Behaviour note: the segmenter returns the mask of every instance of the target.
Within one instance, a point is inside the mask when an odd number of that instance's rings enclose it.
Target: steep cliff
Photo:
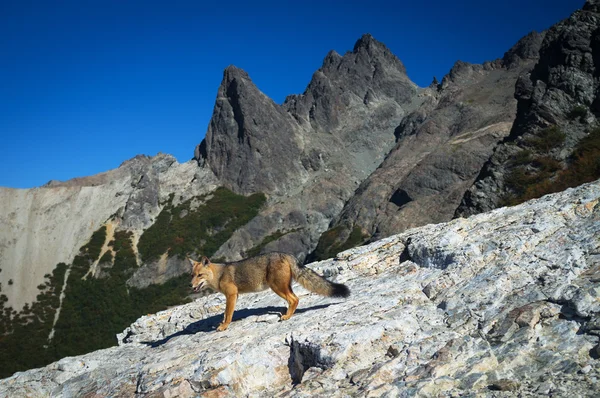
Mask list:
[[[403,64],[386,46],[367,34],[357,41],[352,51],[342,56],[332,51],[325,57],[322,67],[316,71],[303,94],[289,96],[283,105],[277,105],[254,86],[246,73],[235,67],[227,68],[217,96],[216,105],[205,139],[195,151],[202,165],[211,169],[225,186],[240,193],[264,192],[270,196],[269,204],[256,219],[236,232],[228,242],[216,253],[217,257],[234,260],[256,251],[280,250],[291,252],[303,260],[315,246],[321,234],[351,196],[359,183],[377,167],[395,143],[394,131],[405,115],[422,104],[428,97],[429,89],[419,89],[408,78]]]
[[[407,116],[396,130],[397,143],[378,169],[362,182],[355,194],[348,202],[327,233],[323,236],[315,253],[317,258],[329,257],[357,231],[361,231],[362,239],[379,239],[412,227],[451,219],[465,192],[473,183],[483,165],[490,157],[494,149],[508,134],[515,118],[516,102],[513,98],[515,83],[521,74],[529,72],[535,63],[543,35],[533,32],[521,40],[501,59],[478,66],[458,61],[439,86],[430,88],[427,102]]]
[[[54,180],[42,187],[27,190],[0,188],[0,201],[2,205],[0,236],[0,282],[8,299],[7,305],[19,311],[24,304],[33,302],[39,292],[37,286],[44,282],[44,275],[51,273],[59,262],[71,263],[82,245],[89,240],[92,233],[116,215],[118,219],[118,228],[139,233],[153,224],[162,207],[159,203],[165,201],[171,193],[178,192],[177,200],[211,191],[216,187],[214,175],[208,170],[198,169],[193,161],[179,165],[172,156],[160,154],[154,157],[139,156],[125,162],[117,169],[89,177],[79,178],[62,183]]]
[[[205,139],[198,147],[198,155],[227,187],[237,192],[246,193],[262,192],[272,194],[289,195],[294,188],[298,188],[322,168],[331,168],[338,172],[348,168],[347,177],[352,178],[354,173],[365,173],[388,151],[393,139],[391,132],[413,104],[418,88],[408,78],[403,64],[382,44],[369,35],[365,35],[355,43],[353,51],[341,56],[333,51],[326,56],[320,69],[316,71],[303,95],[290,95],[283,105],[277,105],[254,85],[246,72],[233,66],[227,68],[218,92],[215,106]],[[357,157],[365,157],[364,161],[358,161]]]
[[[541,47],[539,61],[530,73],[522,76],[517,82],[515,96],[518,101],[518,114],[509,136],[496,150],[479,174],[475,183],[466,193],[456,215],[467,215],[489,210],[500,205],[517,203],[545,193],[557,191],[597,178],[600,174],[600,166],[593,161],[600,156],[600,138],[595,138],[600,99],[598,95],[600,62],[600,4],[595,1],[588,1],[584,7],[565,20],[555,25],[547,32]],[[596,148],[593,153],[583,154],[591,148]]]

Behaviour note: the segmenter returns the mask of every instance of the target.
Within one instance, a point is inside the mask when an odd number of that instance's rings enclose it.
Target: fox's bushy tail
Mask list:
[[[350,290],[346,285],[332,282],[326,279],[311,269],[300,264],[298,262],[293,256],[287,256],[286,260],[290,262],[290,265],[294,279],[300,283],[303,287],[312,292],[320,295],[332,297],[348,297],[350,294]]]

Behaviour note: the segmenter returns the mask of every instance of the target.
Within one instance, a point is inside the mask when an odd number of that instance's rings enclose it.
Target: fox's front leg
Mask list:
[[[224,315],[224,319],[222,323],[217,327],[217,331],[225,331],[231,322],[237,298],[237,292],[231,293],[226,294],[226,307]]]

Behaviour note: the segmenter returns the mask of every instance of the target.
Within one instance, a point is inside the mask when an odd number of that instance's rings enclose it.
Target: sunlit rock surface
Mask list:
[[[0,396],[134,396],[240,396],[405,396],[470,395],[499,396],[497,390],[505,390],[504,396],[544,396],[551,393],[561,396],[593,396],[599,389],[600,283],[600,181],[511,208],[501,209],[444,224],[429,225],[339,254],[335,259],[309,265],[314,269],[349,286],[353,294],[346,300],[319,297],[295,286],[300,300],[299,310],[289,321],[279,322],[279,314],[284,310],[282,300],[270,291],[240,296],[234,321],[226,332],[214,332],[223,315],[224,297],[215,294],[153,315],[143,316],[118,336],[119,346],[76,357],[65,358],[44,368],[18,373],[0,382]]]

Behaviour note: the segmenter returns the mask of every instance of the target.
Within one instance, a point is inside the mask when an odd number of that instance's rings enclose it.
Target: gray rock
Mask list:
[[[546,32],[539,33],[534,31],[524,37],[514,46],[503,55],[502,62],[505,67],[512,69],[529,60],[537,61],[539,57],[539,52]]]
[[[0,188],[1,217],[0,242],[0,282],[4,287],[11,278],[15,283],[5,292],[8,297],[8,305],[19,311],[27,303],[33,302],[40,291],[36,287],[44,282],[44,275],[52,272],[59,262],[71,263],[81,247],[88,241],[93,232],[112,219],[111,228],[132,230],[137,236],[154,222],[169,194],[177,192],[176,200],[185,199],[214,190],[217,186],[215,177],[209,169],[199,169],[194,161],[178,164],[171,155],[159,154],[153,157],[139,155],[122,163],[119,168],[88,177],[77,178],[63,182],[55,182],[48,186],[24,190]]]
[[[43,368],[21,372],[0,381],[0,396],[81,396],[85,395],[114,396],[150,395],[155,396],[315,396],[497,396],[516,393],[527,397],[550,393],[562,396],[594,396],[598,390],[598,358],[589,355],[599,337],[583,332],[582,323],[591,322],[590,331],[599,315],[597,307],[585,307],[589,318],[581,318],[572,311],[579,304],[578,291],[588,292],[597,269],[600,246],[600,181],[519,205],[445,223],[425,226],[338,254],[335,259],[311,264],[311,268],[349,286],[353,293],[346,301],[315,296],[294,285],[300,300],[299,310],[289,321],[277,322],[284,302],[271,292],[240,295],[233,323],[226,332],[218,333],[213,330],[221,320],[224,303],[223,295],[213,295],[139,319],[117,337],[119,346],[61,360]],[[510,323],[511,334],[499,340],[492,337]],[[423,291],[425,286],[435,286],[436,294],[429,297]],[[488,386],[500,387],[504,392],[493,392]],[[589,365],[587,374],[578,371]]]
[[[300,133],[296,121],[255,86],[246,72],[234,66],[229,66],[224,73],[223,80],[219,88],[213,113],[205,139],[207,163],[220,180],[229,188],[241,193],[260,192],[277,192],[291,189],[297,177],[302,174],[302,168],[298,161],[301,152],[300,141]]]
[[[397,143],[380,167],[361,183],[355,194],[346,204],[339,216],[334,221],[331,227],[341,227],[342,231],[334,244],[343,243],[351,230],[357,226],[367,232],[372,241],[417,226],[429,223],[446,221],[452,218],[465,193],[471,186],[499,143],[509,134],[516,112],[516,102],[513,98],[515,84],[520,74],[528,72],[534,65],[536,47],[542,36],[533,32],[507,52],[505,66],[499,61],[487,66],[470,64],[458,61],[442,81],[440,90],[427,89],[420,94],[427,98],[421,106],[406,117],[396,130]]]
[[[511,161],[513,155],[525,148],[531,150],[523,141],[539,136],[540,132],[550,126],[558,126],[566,136],[566,140],[560,147],[549,152],[533,150],[533,155],[550,156],[559,161],[562,167],[566,166],[568,157],[577,143],[584,137],[595,124],[600,102],[598,95],[599,82],[596,78],[600,51],[599,43],[600,13],[596,1],[586,2],[584,9],[575,12],[572,16],[550,28],[545,34],[539,53],[539,60],[531,72],[520,77],[516,86],[515,97],[518,101],[518,112],[510,134],[505,143],[499,146],[492,157],[482,169],[475,183],[466,193],[456,213],[457,216],[464,216],[486,211],[499,206],[503,197],[512,192],[505,182],[506,177],[516,168],[520,166]],[[527,47],[527,42],[534,44],[530,50],[523,50],[520,46],[505,56],[505,62],[512,64],[511,60],[518,54],[531,54],[541,37],[533,35],[523,44]],[[587,118],[575,118],[570,114],[576,107],[580,107],[587,112]]]
[[[177,256],[171,256],[163,255],[160,258],[149,263],[145,263],[140,266],[127,281],[127,285],[139,288],[144,288],[152,284],[161,284],[166,282],[170,279],[190,272],[190,268],[189,263],[186,259],[182,259]]]
[[[513,380],[507,379],[502,379],[492,383],[489,387],[489,389],[493,390],[502,391],[516,391],[520,387],[519,383]]]
[[[394,144],[394,131],[405,115],[420,105],[426,98],[409,79],[402,63],[387,47],[369,35],[365,35],[356,42],[353,50],[342,56],[333,51],[327,54],[320,69],[316,71],[303,94],[290,96],[279,106],[258,90],[244,71],[234,67],[227,68],[218,94],[214,112],[204,142],[206,164],[224,184],[237,192],[248,193],[260,191],[269,194],[269,204],[257,218],[240,229],[215,255],[231,260],[242,258],[245,252],[260,244],[263,239],[277,232],[295,231],[270,244],[269,250],[289,250],[302,259],[316,246],[319,237],[356,189],[358,183],[368,176],[378,166]],[[301,212],[308,222],[297,223],[292,215]],[[198,148],[197,154],[204,152]]]
[[[322,66],[314,75],[303,95],[289,96],[283,105],[277,105],[254,85],[246,72],[231,65],[225,71],[205,140],[206,161],[218,178],[234,191],[245,193],[259,192],[285,194],[298,187],[310,177],[309,172],[319,170],[324,157],[328,158],[332,148],[322,144],[324,140],[340,140],[342,153],[333,155],[332,163],[343,161],[344,157],[365,145],[377,145],[376,138],[389,131],[371,131],[384,127],[372,126],[373,122],[381,123],[382,116],[377,112],[384,112],[387,119],[401,118],[404,114],[402,107],[410,105],[416,93],[416,86],[408,79],[404,66],[385,46],[369,35],[364,35],[356,44],[353,51],[343,56],[332,51],[325,58]],[[194,155],[203,156],[199,147]],[[383,100],[389,103],[382,109]]]

